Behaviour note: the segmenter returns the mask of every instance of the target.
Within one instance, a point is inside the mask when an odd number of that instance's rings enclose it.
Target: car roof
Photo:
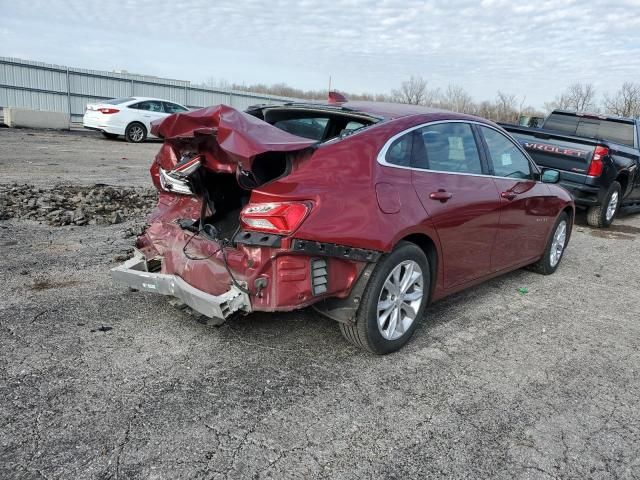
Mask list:
[[[477,121],[492,125],[492,122],[480,117],[441,109],[417,105],[386,102],[364,101],[349,101],[337,103],[321,102],[310,101],[308,102],[292,102],[280,104],[257,105],[249,108],[250,110],[256,108],[262,109],[296,107],[299,108],[321,109],[325,110],[358,113],[377,118],[380,120],[390,120],[403,117],[433,115],[439,119]]]
[[[180,103],[171,100],[161,99],[159,98],[149,97],[131,96],[133,97],[128,97],[132,99],[130,102],[149,101],[160,101],[179,104]]]

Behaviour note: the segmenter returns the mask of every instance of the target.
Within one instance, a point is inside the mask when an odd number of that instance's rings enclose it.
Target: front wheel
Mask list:
[[[562,212],[557,219],[546,247],[543,256],[535,264],[531,265],[531,269],[536,272],[545,275],[549,275],[555,272],[559,265],[568,241],[570,230],[570,225],[569,218],[566,212]]]
[[[133,122],[126,127],[125,133],[125,137],[128,142],[135,143],[140,143],[144,141],[147,136],[147,132],[146,127],[142,124],[137,122]]]
[[[381,355],[396,351],[407,343],[414,332],[427,304],[430,288],[430,273],[429,262],[425,254],[416,244],[402,241],[397,248],[378,263],[365,290],[354,324],[340,323],[341,332],[347,340],[357,346]]]
[[[600,228],[606,228],[610,226],[614,219],[620,205],[621,191],[621,184],[615,180],[611,185],[601,205],[590,207],[587,213],[587,222],[590,226]]]

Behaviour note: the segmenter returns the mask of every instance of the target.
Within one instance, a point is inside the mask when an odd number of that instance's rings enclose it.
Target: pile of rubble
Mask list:
[[[12,218],[36,220],[53,226],[72,225],[104,225],[121,223],[126,220],[142,220],[156,204],[157,194],[156,189],[136,188],[119,188],[103,185],[95,185],[91,187],[71,186],[58,186],[48,189],[25,185],[12,184],[14,185],[0,185],[0,221]]]

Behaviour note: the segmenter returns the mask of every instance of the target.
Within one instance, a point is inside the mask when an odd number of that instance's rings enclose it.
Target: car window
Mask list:
[[[532,179],[531,167],[528,159],[516,146],[510,139],[503,134],[493,129],[482,126],[480,128],[488,148],[490,160],[493,167],[494,175],[502,177],[508,177],[524,179]]]
[[[340,135],[347,135],[365,126],[365,123],[357,121],[349,121],[345,127],[340,133],[342,134]]]
[[[602,118],[558,112],[553,112],[549,116],[544,124],[544,128],[548,130],[552,130],[566,134],[612,141],[618,143],[634,147],[634,124],[628,121],[619,121],[611,119]]]
[[[385,155],[385,161],[390,164],[405,167],[411,167],[411,160],[413,137],[413,131],[400,137],[391,143]]]
[[[322,140],[329,120],[326,118],[296,118],[277,121],[273,125],[278,128],[291,134],[318,141]]]
[[[472,129],[469,124],[460,122],[450,122],[431,125],[418,129],[413,155],[413,166],[417,168],[429,169],[434,171],[477,174],[483,174],[482,165]]]
[[[180,113],[188,111],[187,109],[181,106],[174,103],[168,102],[163,102],[164,104],[164,111],[167,113]]]
[[[130,106],[128,107],[130,108],[147,111],[156,112],[164,112],[162,102],[158,101],[143,101]]]

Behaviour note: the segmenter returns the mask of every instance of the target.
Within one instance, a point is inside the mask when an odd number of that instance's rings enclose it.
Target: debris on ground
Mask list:
[[[106,325],[105,326],[104,324],[99,327],[95,329],[92,329],[91,332],[94,333],[98,331],[105,332],[112,330],[113,328],[112,326]]]
[[[528,293],[529,292],[527,288],[525,287],[521,287],[517,289],[518,293],[521,293],[519,294],[524,295]]]
[[[91,187],[75,186],[58,186],[48,189],[27,185],[11,184],[13,185],[0,185],[0,221],[14,218],[39,221],[52,226],[75,225],[101,225],[118,224],[128,220],[140,220],[152,209],[158,199],[156,189],[128,187],[124,188],[102,185],[95,185]]]

